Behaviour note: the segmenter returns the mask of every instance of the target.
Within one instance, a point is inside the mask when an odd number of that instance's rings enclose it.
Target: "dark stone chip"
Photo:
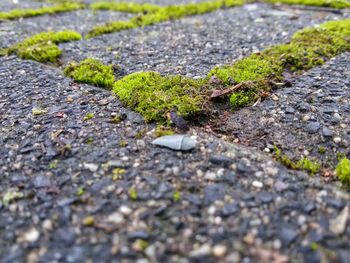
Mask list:
[[[279,238],[282,242],[283,247],[287,247],[291,244],[297,239],[298,235],[298,234],[297,230],[293,227],[285,225],[281,227],[279,232],[278,234]]]
[[[222,211],[222,215],[225,216],[230,216],[236,213],[240,210],[238,206],[237,205],[232,203],[233,204],[225,204]]]
[[[320,123],[318,122],[312,122],[308,123],[305,127],[305,131],[306,131],[310,134],[314,134],[318,132],[320,128]]]
[[[150,236],[149,233],[146,232],[141,230],[142,231],[139,231],[131,232],[127,234],[127,238],[130,240],[142,239],[143,240],[148,240]]]
[[[303,207],[303,211],[308,214],[309,214],[316,210],[316,207],[315,202],[311,201],[309,202],[307,202]]]
[[[259,200],[263,203],[271,203],[274,197],[273,194],[272,194],[268,192],[259,192],[257,195],[258,200]]]
[[[205,187],[204,192],[204,199],[205,203],[211,203],[217,200],[223,200],[225,195],[225,185],[221,184],[212,184],[214,185],[209,185]]]
[[[222,155],[212,155],[209,160],[212,163],[216,165],[222,166],[224,167],[228,167],[233,163],[233,159],[230,158],[226,156]]]

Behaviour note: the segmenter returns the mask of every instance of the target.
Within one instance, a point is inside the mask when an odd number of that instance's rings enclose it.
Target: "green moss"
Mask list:
[[[276,146],[274,146],[274,156],[276,159],[278,161],[287,167],[295,170],[299,168],[297,164],[298,163],[293,162],[287,155],[282,154],[282,151]]]
[[[123,2],[115,3],[107,2],[95,3],[90,6],[94,9],[110,10],[135,13],[139,13],[141,14],[127,21],[117,21],[94,27],[86,36],[86,38],[95,37],[99,35],[140,27],[146,26],[170,20],[178,19],[183,17],[202,14],[214,11],[220,8],[224,8],[242,5],[244,4],[244,0],[217,0],[213,1],[209,1],[193,4],[195,3],[188,4],[167,6],[163,7],[149,4],[140,4]]]
[[[93,226],[95,222],[95,220],[93,216],[89,216],[85,217],[82,221],[82,225],[85,226],[90,227],[88,226]]]
[[[85,194],[85,190],[84,187],[79,187],[76,192],[76,196],[80,196],[79,197]]]
[[[346,154],[342,152],[337,152],[336,157],[338,162],[339,162],[344,158],[346,158]]]
[[[245,81],[258,81],[266,78],[276,73],[281,73],[283,69],[282,68],[280,63],[277,64],[269,57],[263,54],[253,54],[253,55],[238,61],[232,66],[228,65],[220,68],[218,67],[214,68],[209,74],[209,76],[215,75],[227,85],[234,83],[239,83]]]
[[[133,242],[132,246],[134,250],[140,252],[146,250],[149,245],[148,241],[142,239],[138,239]]]
[[[265,0],[265,2],[274,3],[278,3],[294,5],[302,5],[315,6],[328,7],[341,9],[344,8],[350,8],[350,2],[347,0]]]
[[[58,160],[54,160],[50,162],[48,166],[48,168],[52,170],[57,168],[58,164]]]
[[[32,109],[32,113],[35,117],[36,116],[42,115],[47,113],[47,110],[40,108],[34,108]]]
[[[174,191],[173,194],[173,201],[175,202],[179,202],[181,198],[181,193],[178,191]]]
[[[314,242],[313,241],[310,245],[311,250],[313,251],[317,251],[319,248],[319,247],[318,243]]]
[[[120,168],[116,168],[112,170],[112,180],[116,181],[122,179],[122,175],[125,174],[126,170],[125,172],[125,169]]]
[[[147,130],[148,129],[143,129],[139,131],[138,131],[135,136],[136,139],[140,139],[146,134]]]
[[[254,54],[236,62],[232,65],[214,68],[208,75],[209,78],[214,75],[222,81],[226,85],[230,85],[247,81],[251,81],[255,82],[254,89],[239,91],[231,95],[231,103],[233,108],[237,108],[249,105],[255,101],[259,94],[259,91],[267,91],[270,89],[269,85],[264,85],[264,83],[269,83],[271,80],[280,82],[283,78],[281,74],[285,71],[292,71],[292,72],[310,69],[315,66],[323,64],[326,60],[350,49],[350,18],[344,20],[327,22],[316,28],[311,28],[302,30],[296,33],[289,44],[279,45],[268,48],[258,54]]]
[[[21,192],[13,190],[8,190],[3,196],[2,200],[4,205],[6,206],[15,201],[24,197],[24,194]]]
[[[92,113],[87,113],[84,118],[83,120],[85,120],[83,121],[89,120],[93,118],[94,118],[94,114]]]
[[[97,26],[95,27],[90,31],[88,33],[85,37],[88,39],[91,38],[101,35],[110,33],[117,32],[124,30],[135,28],[137,27],[137,24],[136,24],[131,21],[117,21],[115,22],[110,22],[104,25]]]
[[[204,97],[201,93],[201,88],[205,85],[203,81],[194,80],[180,76],[166,76],[164,77],[155,72],[143,72],[131,74],[115,82],[113,90],[124,104],[132,108],[143,115],[146,121],[165,121],[165,114],[171,110],[175,110],[181,116],[186,117],[200,112]]]
[[[166,136],[170,135],[174,135],[175,133],[174,131],[170,130],[170,128],[165,127],[161,125],[162,126],[158,126],[155,131],[155,136],[158,137]]]
[[[257,98],[256,94],[254,92],[246,91],[240,91],[231,95],[230,100],[231,105],[233,109],[238,109],[247,106],[251,105]]]
[[[90,145],[92,145],[94,141],[94,138],[92,137],[90,137],[85,140],[85,144]]]
[[[64,70],[64,74],[69,77],[73,78],[75,81],[89,84],[94,85],[99,87],[112,88],[113,84],[115,80],[113,66],[107,66],[99,61],[94,59],[88,58],[79,63],[71,62]]]
[[[141,13],[156,12],[160,10],[161,8],[160,6],[149,4],[141,4],[129,2],[97,2],[90,5],[90,8],[94,10],[109,10],[122,12],[133,13]]]
[[[319,172],[321,168],[321,166],[318,161],[313,161],[306,157],[304,157],[298,161],[296,162],[292,161],[287,155],[283,154],[281,150],[278,147],[274,146],[274,157],[280,162],[287,167],[291,169],[298,170],[302,170],[306,171],[312,176]]]
[[[312,175],[314,175],[321,170],[321,166],[317,161],[313,161],[306,157],[303,157],[297,164],[297,165],[299,168],[299,169],[307,171]]]
[[[342,183],[347,186],[350,186],[350,161],[348,158],[344,157],[345,158],[341,159],[336,168],[336,172],[337,176]]]
[[[29,59],[34,60],[40,62],[55,62],[61,54],[61,51],[56,44],[60,43],[79,40],[81,39],[81,35],[74,31],[66,30],[55,33],[56,32],[45,32],[34,35],[25,39],[21,42],[14,45],[6,49],[3,53],[7,55],[14,54],[23,59]]]
[[[110,122],[114,124],[118,124],[122,122],[122,121],[126,118],[121,115],[122,114],[117,114],[117,115],[111,117],[111,118]]]
[[[128,190],[128,194],[131,200],[135,200],[133,201],[137,200],[138,196],[137,190],[133,187],[132,187]]]
[[[22,18],[27,17],[31,17],[38,16],[46,14],[51,14],[65,12],[76,10],[83,8],[84,7],[80,4],[74,3],[64,3],[55,5],[52,6],[44,7],[36,9],[15,9],[8,12],[0,12],[0,20],[10,20]]]
[[[319,146],[318,149],[319,154],[325,154],[326,152],[326,148],[322,146]]]
[[[120,148],[123,148],[127,146],[128,144],[129,143],[125,140],[120,140],[118,145],[119,145]]]

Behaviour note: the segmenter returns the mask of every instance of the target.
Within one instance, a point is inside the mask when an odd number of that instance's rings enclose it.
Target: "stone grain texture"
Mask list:
[[[348,262],[350,257],[350,192],[334,182],[328,182],[319,176],[311,177],[303,172],[289,170],[271,157],[272,145],[276,144],[289,154],[296,157],[306,153],[321,157],[316,147],[324,146],[332,164],[338,151],[349,155],[349,73],[350,55],[346,53],[335,58],[324,65],[292,78],[290,87],[276,91],[271,97],[253,107],[225,114],[224,125],[216,125],[216,134],[207,127],[191,126],[187,134],[198,141],[195,149],[188,152],[178,152],[153,145],[155,124],[146,124],[141,116],[122,105],[108,90],[76,83],[62,75],[60,68],[12,57],[0,57],[0,262],[251,262]],[[122,67],[124,74],[140,70],[158,70],[163,73],[180,73],[190,76],[203,76],[214,65],[228,62],[270,45],[287,41],[292,33],[301,28],[332,19],[348,17],[347,11],[341,14],[295,10],[287,7],[277,10],[271,6],[258,4],[237,8],[104,36],[94,39],[61,45],[64,52],[63,63],[91,56]],[[99,13],[95,16],[87,10],[0,23],[0,44],[5,46],[48,27],[57,30],[66,26],[84,33],[90,25],[114,18],[128,18],[125,14]],[[228,143],[231,137],[238,143]],[[19,4],[24,8],[28,1]]]

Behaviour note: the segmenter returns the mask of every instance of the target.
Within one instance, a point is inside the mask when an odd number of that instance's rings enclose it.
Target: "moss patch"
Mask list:
[[[291,169],[298,170],[302,170],[307,172],[312,176],[313,176],[320,171],[322,167],[320,163],[316,160],[315,161],[310,159],[306,157],[301,158],[300,160],[295,162],[296,161],[291,160],[287,155],[283,154],[281,150],[279,148],[275,146],[274,149],[274,155],[275,159],[287,167]]]
[[[350,161],[348,158],[344,157],[338,164],[336,168],[336,173],[340,181],[347,186],[349,186],[350,188]]]
[[[350,8],[350,2],[347,0],[265,0],[265,2],[273,3],[277,3],[293,5],[302,5],[315,6],[328,7],[340,9],[346,8]]]
[[[80,34],[74,31],[66,30],[67,31],[53,32],[46,32],[40,33],[28,38],[24,39],[23,41],[3,50],[0,54],[4,55],[8,55],[15,54],[19,57],[23,59],[29,59],[34,60],[40,62],[55,62],[60,55],[61,55],[61,51],[57,45],[59,43],[61,43],[79,40],[82,38]]]
[[[100,87],[112,88],[113,84],[115,80],[114,75],[113,66],[107,66],[99,61],[94,59],[89,58],[79,63],[71,62],[64,70],[64,74],[69,77],[73,78],[76,82],[86,83]]]
[[[91,9],[96,10],[109,10],[121,12],[134,13],[141,13],[156,12],[163,8],[161,7],[156,5],[148,4],[141,4],[129,2],[95,2],[97,3],[92,3],[90,6]]]
[[[164,136],[173,135],[176,133],[168,127],[167,127],[160,125],[161,126],[157,126],[155,130],[155,133],[154,133],[156,137],[160,137]]]
[[[312,176],[319,172],[321,169],[321,164],[320,166],[319,162],[310,160],[310,159],[305,157],[298,161],[297,166],[301,169],[309,172]]]
[[[115,82],[113,86],[113,91],[126,105],[142,114],[147,121],[165,122],[165,113],[173,110],[182,117],[186,117],[200,113],[205,102],[209,100],[209,92],[216,88],[208,81],[215,75],[220,81],[223,87],[243,83],[230,97],[230,102],[233,109],[237,109],[252,104],[260,97],[265,97],[277,82],[283,82],[283,72],[297,72],[309,69],[315,66],[323,64],[326,60],[350,49],[350,19],[345,20],[327,22],[318,27],[305,29],[298,32],[293,36],[290,43],[271,47],[238,61],[232,65],[214,68],[205,80],[195,80],[179,76],[162,76],[155,72],[142,72],[129,75]],[[92,77],[97,73],[87,74],[92,69],[88,68],[79,73],[79,77],[70,76],[79,81],[92,84],[96,81]],[[306,162],[298,165],[305,165],[311,169],[305,168],[313,172],[315,167]],[[108,85],[102,84],[109,87],[113,79],[111,77]],[[112,76],[111,72],[107,70],[106,74]],[[291,168],[299,166],[291,164]],[[150,16],[159,12],[147,14]],[[101,80],[106,79],[102,76]]]
[[[41,16],[39,15],[50,14],[65,12],[76,10],[83,8],[84,7],[80,4],[74,3],[61,3],[63,4],[59,4],[47,7],[44,7],[36,9],[15,9],[8,12],[0,12],[0,20],[10,20],[28,17]]]
[[[194,80],[180,76],[162,76],[155,72],[143,72],[131,74],[115,82],[113,90],[123,103],[132,108],[143,115],[146,121],[164,121],[166,113],[174,109],[179,115],[185,117],[201,112],[201,106],[205,99],[205,97],[201,91],[205,85],[204,81]]]
[[[178,19],[182,17],[202,14],[214,11],[221,8],[225,8],[243,5],[245,1],[243,0],[217,0],[213,1],[210,1],[193,4],[175,5],[167,6],[163,7],[149,4],[140,4],[123,2],[117,3],[105,2],[95,3],[91,5],[91,8],[97,10],[110,10],[135,13],[139,13],[139,15],[127,21],[117,21],[94,27],[86,36],[86,38],[90,38],[109,33],[150,25],[162,22],[164,21]]]
[[[90,31],[88,33],[85,37],[88,39],[91,38],[101,35],[106,34],[112,33],[135,28],[137,27],[137,25],[131,21],[116,21],[114,22],[110,22],[104,25],[97,26],[95,27]]]
[[[322,65],[326,60],[350,49],[350,19],[327,22],[316,28],[311,28],[302,30],[294,34],[290,43],[283,45],[277,45],[243,59],[230,66],[219,67],[215,68],[209,73],[208,78],[214,75],[222,81],[226,85],[230,85],[248,80],[257,83],[250,88],[231,95],[231,103],[234,108],[250,105],[255,101],[261,91],[269,91],[272,85],[264,85],[272,81],[279,81],[283,80],[282,74],[284,71],[295,72],[306,70],[318,65]]]

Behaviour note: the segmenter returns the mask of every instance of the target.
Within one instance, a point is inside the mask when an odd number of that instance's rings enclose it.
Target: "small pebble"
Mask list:
[[[259,181],[254,181],[253,180],[252,185],[257,188],[262,188],[263,187],[263,183]]]

